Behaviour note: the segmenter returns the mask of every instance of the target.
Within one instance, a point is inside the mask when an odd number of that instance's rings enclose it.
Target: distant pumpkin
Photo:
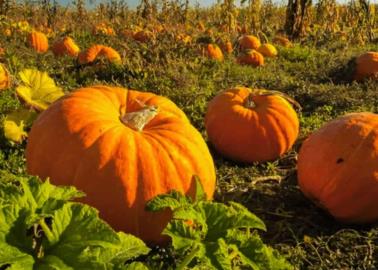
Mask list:
[[[188,44],[192,42],[192,38],[191,36],[186,34],[181,33],[176,36],[176,40],[185,44]]]
[[[222,42],[221,47],[222,51],[227,54],[231,54],[233,51],[233,46],[231,41],[224,41],[226,42]]]
[[[273,39],[273,43],[288,48],[293,46],[293,45],[290,40],[285,37],[281,36],[277,36]]]
[[[12,33],[11,29],[7,28],[8,29],[5,29],[3,33],[4,33],[5,36],[9,37],[13,34]]]
[[[272,44],[266,43],[262,45],[256,50],[259,52],[265,57],[276,57],[278,54],[277,50]]]
[[[367,52],[357,57],[355,61],[355,68],[354,79],[358,81],[362,80],[366,78],[378,79],[378,52]]]
[[[145,43],[146,43],[152,40],[153,38],[153,33],[148,30],[141,30],[139,31],[134,33],[133,35],[133,39],[140,42]]]
[[[36,31],[32,31],[29,35],[28,38],[28,42],[29,46],[39,53],[43,53],[47,51],[49,46],[47,37],[44,33]]]
[[[121,62],[121,58],[118,52],[112,48],[107,46],[101,45],[96,44],[86,50],[81,52],[78,56],[78,60],[80,64],[85,64],[93,62],[97,57],[101,57],[102,56],[109,60],[111,62],[116,64]]]
[[[8,71],[4,66],[3,64],[0,64],[0,90],[7,89],[10,85],[10,76]]]
[[[237,63],[244,65],[251,65],[255,67],[262,66],[264,65],[264,59],[263,55],[255,50],[247,50],[247,51],[240,53],[237,58]]]
[[[287,99],[282,95],[272,91],[271,92],[257,89],[251,89],[244,87],[236,87],[236,88],[225,90],[213,98],[208,105],[205,120],[205,125],[209,140],[219,153],[232,160],[248,163],[273,160],[278,158],[290,149],[298,136],[299,128],[299,121],[295,111]]]
[[[220,48],[215,44],[208,44],[206,47],[206,53],[207,57],[214,60],[223,61],[224,59],[223,53],[222,52]]]
[[[251,49],[257,49],[261,46],[261,42],[260,41],[256,36],[250,35],[243,35],[243,36],[239,38],[239,44],[242,50]]]
[[[53,45],[52,50],[55,56],[59,56],[68,55],[74,57],[76,57],[80,51],[80,49],[71,37],[65,37],[64,39],[57,42]]]

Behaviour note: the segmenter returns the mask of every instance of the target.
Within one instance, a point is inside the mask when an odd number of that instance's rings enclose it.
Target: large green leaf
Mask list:
[[[72,187],[58,187],[51,184],[47,181],[42,182],[37,177],[17,177],[6,172],[0,171],[0,267],[9,267],[6,269],[61,269],[65,270],[78,269],[125,269],[125,262],[148,253],[149,249],[141,240],[133,236],[115,232],[112,228],[98,217],[98,211],[90,206],[77,203],[67,201],[84,195]],[[134,269],[143,269],[142,264],[133,264]]]
[[[262,242],[256,230],[266,230],[264,223],[244,206],[231,201],[228,205],[221,203],[206,201],[202,193],[202,187],[198,187],[201,189],[197,194],[194,202],[189,198],[178,192],[172,191],[168,194],[158,196],[148,203],[150,209],[155,211],[169,208],[173,211],[173,215],[172,219],[162,233],[169,236],[170,235],[174,249],[182,255],[183,259],[177,268],[182,270],[186,267],[197,269],[217,269],[232,270],[236,265],[256,270],[262,269],[266,270],[273,269],[292,269],[283,257]]]
[[[47,72],[42,72],[35,69],[26,69],[19,72],[19,76],[24,85],[19,85],[16,89],[18,96],[22,99],[29,105],[37,110],[42,111],[46,109],[52,103],[59,98],[65,94],[59,87],[57,87],[53,79],[48,76]]]
[[[21,251],[15,247],[8,244],[4,242],[0,242],[0,268],[4,266],[9,266],[5,269],[10,270],[32,270],[33,268],[34,260],[33,256],[32,256]]]

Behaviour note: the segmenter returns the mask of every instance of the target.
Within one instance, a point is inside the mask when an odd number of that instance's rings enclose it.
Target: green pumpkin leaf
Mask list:
[[[198,178],[194,178],[198,189],[196,193],[196,200],[192,201],[190,197],[183,195],[176,191],[172,191],[168,194],[156,196],[151,202],[148,209],[155,211],[170,208],[172,211],[172,218],[162,233],[168,236],[172,239],[172,245],[176,252],[181,255],[182,261],[178,264],[177,269],[183,269],[187,268],[194,269],[218,269],[231,270],[237,267],[256,270],[265,269],[293,269],[291,265],[275,251],[263,243],[256,230],[266,230],[265,224],[245,207],[239,203],[231,202],[228,205],[221,203],[206,201],[202,193],[204,193]]]
[[[27,270],[31,270],[33,269],[34,259],[33,257],[10,245],[5,242],[0,242],[0,268],[2,269],[13,270],[20,270],[22,269]]]
[[[138,257],[138,256],[147,254],[150,250],[145,244],[143,241],[136,237],[132,235],[123,233],[124,232],[118,232],[118,236],[121,242],[119,249],[116,253],[116,256],[112,258],[112,263],[119,265],[123,264],[125,261]]]
[[[179,192],[178,192],[174,190],[166,194],[162,194],[157,196],[151,200],[146,204],[146,210],[155,212],[158,211],[165,210],[163,209],[169,208],[172,210],[174,210],[191,204],[191,198],[185,196]]]
[[[195,181],[195,195],[194,200],[197,202],[201,201],[205,201],[207,200],[207,196],[204,190],[200,180],[198,176],[196,175],[194,175],[192,180]]]
[[[69,200],[83,196],[82,192],[77,191],[74,187],[57,187],[46,181],[41,181],[35,177],[18,177],[0,170],[0,267],[9,267],[5,269],[61,269],[65,270],[78,269],[127,269],[126,262],[149,252],[149,248],[139,239],[133,236],[122,233],[117,233],[106,223],[99,218],[97,210],[87,205],[68,201]],[[131,269],[146,269],[142,263],[130,264]]]
[[[27,136],[27,132],[25,130],[26,127],[30,126],[38,114],[36,112],[24,109],[20,109],[7,115],[3,121],[3,125],[4,135],[8,140],[12,142],[19,143]]]
[[[149,268],[142,263],[140,262],[133,262],[133,263],[126,265],[121,268],[117,268],[117,269],[122,270],[149,270]]]
[[[240,256],[239,257],[244,264],[249,266],[253,269],[261,269],[284,270],[294,269],[277,251],[266,245],[263,242],[257,233],[253,233],[252,235],[239,234],[241,233],[237,230],[231,230],[226,237],[228,242],[233,244],[234,247],[237,247],[236,253]],[[255,260],[251,260],[252,257]]]
[[[59,258],[55,256],[48,255],[43,258],[43,261],[42,261],[37,264],[39,270],[74,270],[74,268],[67,265]]]
[[[35,69],[26,69],[18,73],[19,77],[24,84],[17,87],[16,91],[19,97],[32,107],[40,111],[44,110],[52,103],[59,98],[65,94],[59,87],[57,87],[53,79],[48,76],[47,72],[42,72]]]

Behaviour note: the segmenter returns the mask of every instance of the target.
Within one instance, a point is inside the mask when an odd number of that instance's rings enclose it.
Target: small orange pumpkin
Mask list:
[[[192,41],[192,37],[189,35],[182,33],[180,33],[176,35],[176,40],[179,42],[181,42],[185,44],[190,44]]]
[[[221,48],[224,53],[231,54],[233,51],[233,46],[231,41],[224,41],[226,42],[222,42],[221,47]]]
[[[280,94],[262,90],[254,90],[244,87],[237,87],[222,92],[212,99],[208,105],[205,120],[205,126],[210,141],[214,146],[216,150],[226,157],[236,161],[250,163],[258,161],[267,161],[276,159],[282,155],[290,149],[298,136],[299,128],[299,121],[296,113],[289,102]]]
[[[34,49],[35,51],[39,53],[43,53],[47,51],[49,46],[47,37],[46,36],[44,33],[36,31],[32,31],[29,35],[28,38],[28,42],[30,47]]]
[[[59,56],[68,55],[74,57],[76,57],[80,51],[80,49],[71,37],[65,37],[64,39],[57,42],[53,45],[52,50],[55,56]]]
[[[261,42],[260,41],[256,36],[250,35],[243,35],[243,36],[239,38],[239,44],[242,50],[253,49],[257,49],[261,46]]]
[[[236,59],[239,64],[247,65],[251,65],[255,67],[264,65],[264,59],[263,55],[255,50],[247,50],[247,51],[240,53]]]
[[[351,223],[366,223],[378,221],[378,118],[378,114],[364,112],[362,113],[350,113],[327,123],[321,128],[310,135],[303,143],[298,156],[298,183],[303,193],[321,207],[325,209],[338,220]]]
[[[11,29],[8,28],[4,30],[3,33],[5,36],[9,37],[13,34],[12,33]]]
[[[118,52],[115,50],[113,48],[97,44],[92,46],[86,50],[81,52],[78,56],[78,60],[80,64],[85,64],[93,62],[97,57],[103,56],[111,62],[116,64],[121,62],[121,58]]]
[[[208,44],[206,47],[206,53],[207,57],[214,60],[223,61],[224,59],[223,53],[222,52],[220,48],[215,44]]]
[[[50,181],[57,185],[73,185],[87,194],[82,201],[99,209],[99,215],[115,229],[136,235],[148,243],[160,243],[166,240],[161,234],[171,216],[170,212],[157,213],[145,211],[146,202],[159,194],[166,193],[174,189],[194,197],[195,187],[192,176],[198,174],[208,198],[212,198],[215,187],[215,171],[213,161],[206,144],[201,135],[190,123],[184,113],[171,100],[151,93],[99,85],[77,90],[53,103],[47,110],[43,111],[33,125],[29,135],[26,151],[27,169],[30,174],[37,175],[44,179],[50,176]]]
[[[290,40],[285,37],[281,36],[277,36],[273,39],[273,43],[277,44],[284,47],[288,48],[293,46]]]
[[[135,32],[133,35],[133,39],[140,42],[145,43],[146,43],[152,40],[153,38],[153,33],[151,31],[147,30],[142,30]]]
[[[368,52],[363,54],[356,58],[355,63],[355,68],[354,79],[358,81],[368,78],[378,79],[378,52]]]

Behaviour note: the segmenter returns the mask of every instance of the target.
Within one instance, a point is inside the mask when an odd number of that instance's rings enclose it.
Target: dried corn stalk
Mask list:
[[[297,38],[306,35],[306,29],[309,12],[309,8],[311,5],[311,0],[289,0],[287,6],[286,15],[285,30],[287,34],[293,38]]]

